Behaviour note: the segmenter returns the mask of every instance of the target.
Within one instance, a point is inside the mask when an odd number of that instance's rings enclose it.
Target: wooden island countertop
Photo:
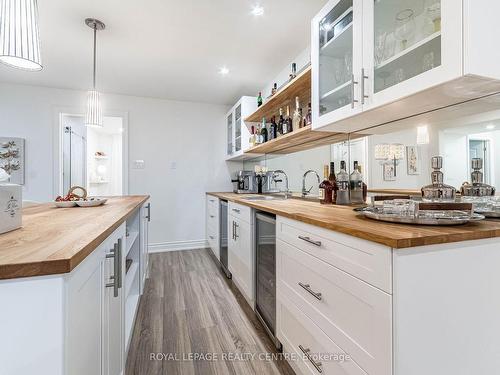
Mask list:
[[[106,204],[96,207],[57,208],[51,203],[37,205],[23,209],[23,224],[22,228],[0,235],[0,279],[5,279],[67,273],[71,271],[101,244],[107,237],[148,200],[150,196],[126,196],[109,198]]]
[[[381,222],[366,218],[353,211],[353,207],[332,205],[327,206],[321,205],[316,201],[292,198],[285,200],[254,201],[245,200],[249,195],[230,193],[206,193],[213,196],[274,214],[303,222],[385,245],[396,249],[481,239],[500,237],[500,220],[486,220],[455,226],[434,226],[410,225]]]

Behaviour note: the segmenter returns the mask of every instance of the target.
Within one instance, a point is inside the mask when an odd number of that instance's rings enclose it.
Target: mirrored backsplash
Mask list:
[[[471,180],[471,162],[473,158],[483,159],[484,182],[500,188],[500,110],[496,110],[452,120],[435,121],[428,119],[417,118],[372,129],[371,134],[361,138],[349,140],[347,136],[345,141],[304,151],[283,155],[267,155],[254,159],[244,161],[244,170],[254,170],[256,166],[265,167],[270,171],[279,169],[285,171],[289,180],[289,189],[293,192],[301,192],[304,172],[314,170],[323,180],[323,167],[331,162],[335,163],[336,174],[339,170],[341,160],[345,161],[348,168],[348,173],[352,173],[354,160],[360,165],[364,180],[367,184],[369,190],[392,190],[401,189],[418,191],[421,187],[431,183],[431,157],[436,156],[443,156],[444,183],[459,189],[464,182]],[[317,179],[312,172],[306,178],[306,188],[313,186],[311,194],[318,195]],[[284,190],[284,186],[275,186]]]

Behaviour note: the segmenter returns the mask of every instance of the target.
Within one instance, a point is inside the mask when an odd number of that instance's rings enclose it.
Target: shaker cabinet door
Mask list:
[[[341,119],[347,118],[361,112],[363,105],[363,99],[361,95],[361,88],[364,83],[361,76],[362,68],[362,28],[363,24],[362,9],[363,0],[331,0],[312,21],[311,47],[312,79],[313,129],[318,129]]]
[[[366,76],[365,93],[366,97],[364,110],[380,106],[400,99],[461,76],[463,71],[462,58],[463,54],[462,45],[463,10],[462,3],[455,0],[409,0],[405,1],[395,0],[364,1],[363,16],[363,66]]]

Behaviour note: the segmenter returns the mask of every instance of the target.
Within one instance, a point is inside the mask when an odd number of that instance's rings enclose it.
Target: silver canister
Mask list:
[[[455,201],[456,193],[456,189],[449,185],[444,184],[444,176],[441,170],[443,166],[443,158],[440,156],[436,156],[431,158],[431,166],[433,170],[431,174],[431,184],[421,188],[422,198],[424,201],[437,202],[451,202]]]

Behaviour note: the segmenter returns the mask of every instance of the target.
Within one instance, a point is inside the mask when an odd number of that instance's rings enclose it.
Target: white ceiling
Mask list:
[[[97,87],[102,92],[233,105],[240,95],[253,95],[264,86],[296,56],[310,44],[310,20],[320,9],[326,0],[147,0],[39,0],[39,6],[43,67],[41,72],[26,72],[0,65],[0,81],[73,89],[88,89],[91,84],[92,64],[92,31],[83,23],[86,17],[95,17],[106,23],[106,30],[98,33],[98,64]],[[256,1],[265,8],[265,14],[259,18],[249,13]],[[223,78],[217,70],[224,65],[230,69],[230,74]]]

